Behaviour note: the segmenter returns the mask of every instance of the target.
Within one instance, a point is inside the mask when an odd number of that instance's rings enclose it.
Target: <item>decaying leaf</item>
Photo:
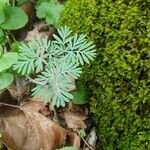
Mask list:
[[[73,146],[78,149],[80,149],[80,145],[81,139],[76,133],[73,133],[71,132],[67,134],[67,141],[68,139],[67,144]]]
[[[25,94],[29,93],[26,91],[28,91],[27,89],[27,85],[28,85],[24,78],[22,77],[16,77],[16,85],[18,96],[18,101],[20,101],[25,95]]]
[[[17,103],[17,100],[16,100],[12,97],[10,92],[8,92],[10,91],[6,89],[4,90],[0,93],[0,103],[4,103],[8,104],[17,105],[18,101]]]
[[[87,107],[86,107],[82,105],[77,105],[70,101],[68,106],[68,110],[70,110],[72,112],[76,112],[83,115],[88,116],[90,113]]]
[[[54,122],[47,118],[41,114],[32,110],[31,110],[24,108],[11,108],[4,106],[0,106],[1,107],[3,107],[3,113],[1,113],[0,118],[0,132],[2,135],[2,142],[9,148],[13,150],[31,150],[29,149],[36,150],[53,150],[57,148],[59,148],[65,144],[66,137],[67,131],[63,128]]]
[[[30,41],[36,38],[38,34],[38,37],[42,38],[45,37],[49,37],[51,40],[53,37],[53,35],[55,32],[54,28],[50,27],[46,22],[39,22],[35,24],[33,30],[29,31],[27,34],[25,41]]]
[[[17,100],[20,101],[29,93],[29,89],[28,84],[23,77],[18,77],[14,78],[16,79],[16,84],[11,84],[8,88],[9,92],[10,92],[12,97]]]
[[[29,101],[25,103],[20,107],[23,109],[30,110],[41,113],[42,114],[45,116],[49,115],[50,113],[50,112],[47,107],[46,107],[44,102],[42,101],[35,101],[29,100]]]
[[[6,145],[9,149],[16,150],[55,150],[56,148],[60,148],[66,145],[67,146],[73,146],[77,148],[78,150],[80,147],[80,138],[76,133],[70,132],[65,129],[58,124],[51,120],[47,118],[43,115],[39,113],[42,109],[46,109],[44,103],[40,102],[35,102],[29,101],[21,106],[17,106],[13,105],[8,106],[0,105],[0,133],[2,136],[1,138],[4,145]],[[81,120],[79,119],[80,118],[74,116],[74,118],[79,118],[75,120],[77,121]],[[81,118],[84,120],[85,116]]]
[[[11,95],[11,97],[15,98],[13,99],[18,99],[17,87],[16,86],[13,82],[8,88],[7,88]]]
[[[68,111],[67,110],[64,114],[64,115],[68,128],[77,129],[81,129],[79,128],[84,129],[86,128],[86,123],[85,125],[84,121],[87,117],[81,114],[76,114],[72,112]]]

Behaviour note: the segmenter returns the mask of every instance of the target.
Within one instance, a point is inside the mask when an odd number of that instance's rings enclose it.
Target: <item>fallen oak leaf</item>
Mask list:
[[[11,107],[5,106],[0,106],[0,132],[2,136],[1,135],[1,140],[3,144],[7,146],[8,148],[15,149],[19,149],[20,147],[15,143],[20,143],[20,144],[24,143],[24,140],[27,135],[26,128],[27,122],[24,113],[18,108]]]
[[[0,116],[0,132],[2,135],[2,142],[9,148],[13,150],[40,150],[53,150],[57,148],[59,148],[65,144],[66,137],[67,131],[54,122],[37,112],[24,108],[19,108],[21,109],[15,108],[11,108],[7,107],[7,112]]]
[[[66,141],[65,141],[67,145],[73,146],[78,149],[80,149],[80,143],[81,139],[80,136],[79,136],[75,133],[71,132],[67,132],[66,139]],[[32,110],[38,112],[42,111],[41,110],[41,109],[45,109],[45,105],[44,102],[40,101],[36,102],[37,101],[32,101],[28,102],[21,107],[22,108],[26,110]]]
[[[75,133],[71,132],[67,134],[67,144],[73,146],[78,149],[80,149],[80,146],[81,142],[80,144],[81,140],[80,136]]]
[[[30,111],[25,111],[25,109],[23,110],[25,114],[28,121],[29,122],[30,122],[28,129],[28,132],[30,136],[27,138],[27,142],[26,145],[28,148],[25,148],[28,150],[29,148],[29,146],[27,145],[37,145],[37,141],[38,141],[39,145],[37,146],[37,150],[41,148],[41,149],[46,150],[52,150],[59,147],[63,146],[65,143],[67,131],[54,122],[40,114],[36,112]],[[36,141],[34,139],[34,144],[32,139],[36,137],[34,136],[37,136],[37,140]],[[33,150],[33,148],[31,149]],[[36,150],[36,148],[34,149]]]
[[[53,39],[53,34],[56,32],[54,28],[49,26],[46,22],[42,21],[43,22],[36,22],[38,23],[34,24],[34,26],[33,30],[32,30],[28,32],[26,37],[25,40],[25,41],[29,41],[28,42],[36,38],[38,34],[38,37],[42,38],[47,37],[49,38],[47,39]]]
[[[50,114],[50,110],[46,107],[44,102],[42,101],[34,101],[30,100],[26,102],[21,105],[21,108],[24,109],[32,110],[40,113],[44,115],[45,116],[49,115]]]
[[[66,121],[68,128],[75,129],[85,129],[87,127],[85,123],[84,124],[84,120],[88,117],[81,114],[74,113],[70,111],[66,111],[64,114],[64,117]]]

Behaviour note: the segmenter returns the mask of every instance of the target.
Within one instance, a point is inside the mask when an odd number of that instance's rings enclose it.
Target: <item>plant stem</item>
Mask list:
[[[94,150],[86,141],[84,138],[81,138],[88,147],[92,150]]]
[[[8,104],[1,102],[0,101],[0,105],[7,106],[11,107],[20,108],[20,106]]]
[[[16,0],[13,0],[12,6],[14,7],[15,5]]]
[[[12,38],[14,41],[15,43],[16,41],[16,40],[13,34],[11,33],[9,33]]]
[[[10,48],[11,46],[11,42],[7,34],[6,37],[6,38],[9,45]]]
[[[88,147],[92,150],[94,150],[86,141],[85,139],[81,137],[81,138]],[[80,136],[79,134],[79,130],[77,130],[77,134]]]
[[[45,87],[46,83],[44,83],[37,81],[33,79],[28,76],[25,78],[30,81],[28,82],[31,82]]]

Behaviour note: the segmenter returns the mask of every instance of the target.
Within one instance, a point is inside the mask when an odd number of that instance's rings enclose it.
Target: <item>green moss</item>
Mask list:
[[[61,24],[70,26],[74,32],[82,33],[86,33],[89,39],[94,41],[97,46],[97,57],[90,66],[84,67],[84,76],[83,80],[86,81],[87,85],[91,94],[91,109],[98,127],[99,134],[102,144],[104,150],[146,150],[150,149],[150,14],[150,0],[68,0],[66,4],[66,8],[61,17]]]

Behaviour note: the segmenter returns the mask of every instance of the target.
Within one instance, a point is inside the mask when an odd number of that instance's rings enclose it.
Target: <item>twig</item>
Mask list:
[[[33,79],[28,76],[27,75],[26,79],[29,80],[29,84],[31,82],[37,84],[38,84],[45,87],[46,83],[44,83],[37,81]]]
[[[54,112],[53,121],[57,122],[58,124],[59,122],[59,121],[57,113],[55,108],[51,103],[49,106],[49,109],[53,111]]]
[[[81,137],[81,138],[88,147],[92,150],[94,150],[86,141],[85,139]]]
[[[0,101],[0,105],[9,106],[9,107],[20,108],[20,106],[19,106],[8,104],[1,102]]]
[[[15,5],[16,0],[13,0],[12,6],[14,7]]]
[[[11,43],[12,44],[8,36],[8,33],[6,36],[7,41],[9,45],[9,47],[11,47]]]
[[[84,138],[79,135],[79,130],[77,130],[77,133],[81,138],[88,147],[92,150],[94,150],[86,141]]]

